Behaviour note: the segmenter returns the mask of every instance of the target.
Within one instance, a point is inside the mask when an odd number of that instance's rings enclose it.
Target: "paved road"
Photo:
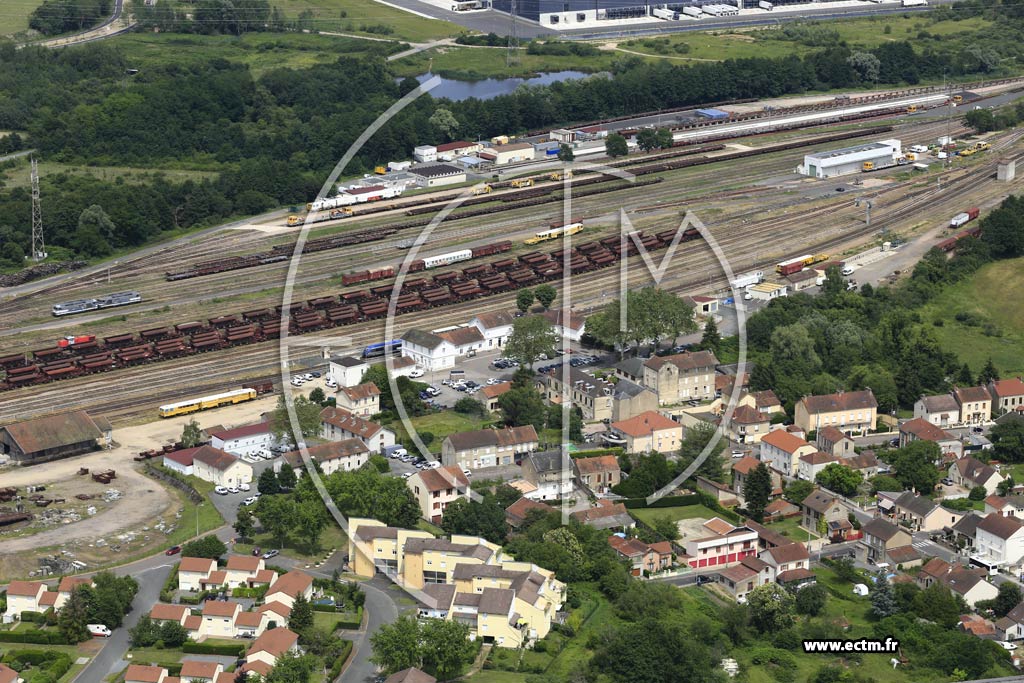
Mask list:
[[[353,642],[353,653],[351,661],[338,680],[341,683],[369,683],[377,676],[377,666],[368,660],[372,654],[370,638],[381,626],[394,622],[399,617],[399,609],[392,597],[391,582],[381,577],[377,577],[369,581],[362,582],[360,586],[367,598],[364,604],[364,627],[358,631],[343,632],[344,636]]]

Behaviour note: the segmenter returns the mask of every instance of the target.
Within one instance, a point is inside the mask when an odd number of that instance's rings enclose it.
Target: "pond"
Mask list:
[[[468,99],[473,97],[484,100],[511,93],[522,84],[533,85],[544,85],[569,80],[584,78],[592,74],[570,70],[543,73],[531,78],[510,78],[502,79],[492,78],[475,81],[464,81],[441,77],[441,84],[430,91],[431,96],[438,98],[446,98],[456,101]],[[432,73],[426,73],[417,77],[418,81],[422,83],[432,77]]]

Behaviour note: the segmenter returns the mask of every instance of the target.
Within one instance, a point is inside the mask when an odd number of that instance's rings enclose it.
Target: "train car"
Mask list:
[[[60,348],[66,348],[77,345],[95,342],[96,338],[95,335],[79,335],[75,336],[67,336],[57,341],[57,346]]]
[[[82,299],[55,304],[52,307],[52,315],[57,316],[61,316],[84,312],[98,309],[97,299]]]
[[[97,298],[97,304],[99,309],[127,305],[141,302],[143,297],[136,291],[128,291],[109,294]]]
[[[167,418],[219,407],[226,405],[231,405],[255,399],[257,395],[256,389],[244,388],[237,390],[160,406],[158,410],[160,417]]]
[[[473,251],[469,249],[465,249],[457,251],[426,258],[423,259],[425,269],[429,269],[448,265],[473,258]]]
[[[553,240],[577,234],[583,230],[583,224],[579,221],[551,228],[547,230],[536,233],[534,237],[524,240],[527,245],[537,244],[541,242]]]
[[[369,358],[382,357],[388,354],[400,354],[402,349],[402,340],[393,340],[386,342],[381,342],[369,345],[363,349],[362,358]]]
[[[800,271],[809,264],[813,262],[815,256],[808,254],[800,256],[778,263],[776,267],[776,272],[781,275],[785,276],[793,274]]]
[[[961,213],[959,213],[952,218],[949,224],[950,228],[958,228],[975,219],[979,216],[981,210],[977,207],[972,207]]]

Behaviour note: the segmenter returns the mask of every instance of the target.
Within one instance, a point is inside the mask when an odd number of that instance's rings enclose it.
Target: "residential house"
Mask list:
[[[199,591],[201,582],[206,579],[217,570],[217,564],[215,560],[204,558],[187,557],[183,556],[180,561],[178,571],[178,589],[181,591]]]
[[[854,441],[837,428],[830,425],[817,431],[816,437],[816,441],[819,451],[825,452],[839,458],[848,458],[855,455],[854,446]]]
[[[1020,495],[1003,496],[991,495],[985,499],[985,514],[997,514],[1003,516],[1010,516],[1024,519],[1024,496]]]
[[[933,396],[923,396],[914,404],[914,418],[923,420],[939,428],[946,428],[960,424],[960,407],[955,397],[951,393]]]
[[[598,494],[608,493],[611,488],[619,483],[621,479],[621,472],[617,458],[613,454],[595,457],[577,458],[572,461],[577,474],[583,486]]]
[[[489,429],[451,434],[443,440],[442,447],[441,462],[446,466],[455,466],[460,468],[473,469],[515,464],[523,455],[537,450],[539,443],[537,432],[532,425],[501,429]]]
[[[277,663],[277,659],[288,653],[299,653],[298,635],[286,628],[276,628],[265,631],[260,637],[255,640],[246,653],[245,662],[240,668],[246,673],[253,672],[265,678]]]
[[[998,515],[993,513],[985,517],[978,525],[976,531],[976,554],[1002,567],[1018,567],[1024,557],[1024,523],[1016,517]]]
[[[648,411],[655,411],[658,406],[658,397],[653,391],[628,380],[620,380],[612,387],[611,404],[612,413],[610,417],[611,421],[623,421]]]
[[[837,497],[821,489],[816,489],[801,502],[802,513],[801,524],[804,528],[822,536],[821,531],[823,524],[826,528],[829,523],[842,521],[849,523],[847,517],[848,513]]]
[[[863,537],[858,541],[857,554],[859,561],[874,565],[886,563],[895,568],[903,563],[897,560],[903,559],[906,548],[916,553],[912,546],[913,537],[910,532],[881,518],[874,518],[862,527]],[[896,557],[890,557],[890,553],[895,553]],[[919,555],[916,563],[920,563]]]
[[[514,530],[519,529],[526,520],[531,511],[536,510],[541,513],[546,514],[554,511],[554,508],[542,503],[523,496],[505,509],[506,522],[510,528]]]
[[[479,313],[469,321],[470,326],[475,326],[483,337],[485,349],[491,349],[500,348],[504,346],[512,332],[514,320],[512,315],[504,311]]]
[[[801,543],[791,543],[786,545],[763,550],[758,554],[758,558],[767,565],[766,572],[769,580],[774,581],[785,582],[787,573],[795,570],[808,569],[810,562],[809,550]]]
[[[754,400],[756,409],[763,414],[770,416],[775,414],[785,412],[781,402],[772,390],[768,390],[756,391],[749,394]]]
[[[328,376],[333,379],[341,387],[347,387],[354,386],[360,383],[367,370],[369,369],[369,365],[366,360],[349,356],[339,356],[335,355],[330,357]]]
[[[814,396],[806,396],[796,403],[794,414],[794,423],[806,432],[816,431],[829,426],[834,426],[848,436],[866,434],[875,427],[878,405],[872,390],[841,392],[833,394]]]
[[[192,616],[188,606],[180,604],[176,605],[161,603],[157,603],[152,608],[148,616],[154,622],[172,621],[180,625],[184,626],[188,617]]]
[[[417,668],[409,668],[393,674],[383,681],[383,683],[436,683],[437,679]]]
[[[996,627],[993,622],[977,614],[966,614],[960,616],[960,622],[957,626],[963,631],[978,638],[987,639],[996,639]]]
[[[949,536],[954,546],[967,552],[974,551],[977,527],[984,518],[984,516],[973,511],[967,513],[950,528]]]
[[[774,500],[765,507],[764,514],[764,519],[769,522],[786,518],[800,515],[801,511],[800,507],[780,497]]]
[[[602,530],[615,530],[624,531],[635,527],[635,521],[622,503],[614,503],[605,499],[599,499],[593,507],[571,513],[570,517],[583,524]]]
[[[535,491],[526,495],[531,498],[542,500],[560,499],[570,494],[573,490],[573,469],[571,461],[563,460],[561,451],[549,451],[528,454],[522,461],[521,466],[524,480],[537,487]]]
[[[226,575],[226,582],[229,588],[250,587],[257,585],[270,585],[277,577],[276,572],[267,569],[263,558],[259,556],[231,554],[228,558],[225,569]]]
[[[995,412],[1002,413],[1016,410],[1024,406],[1024,381],[1020,377],[989,381],[988,388],[993,401],[992,408]]]
[[[991,466],[981,462],[975,458],[968,456],[956,460],[949,466],[948,475],[955,485],[970,489],[980,486],[984,487],[988,496],[996,493],[998,485],[1004,478]]]
[[[563,370],[559,367],[537,376],[537,388],[549,403],[561,404],[568,401],[580,409],[584,421],[604,421],[613,419],[615,401],[613,397],[615,385],[597,377],[586,371],[570,367],[568,373],[568,383],[564,381]]]
[[[769,575],[769,565],[755,556],[748,556],[735,565],[725,568],[718,572],[720,587],[727,591],[738,603],[745,603],[747,594],[758,586],[773,582]]]
[[[992,406],[992,396],[987,388],[983,386],[974,387],[954,388],[952,393],[959,405],[962,423],[971,425],[985,423],[991,420]]]
[[[355,438],[361,441],[371,453],[379,453],[385,447],[395,445],[395,436],[394,432],[364,418],[354,415],[343,409],[335,407],[327,407],[320,412],[321,430],[321,437],[331,441],[338,441]]]
[[[125,683],[163,683],[168,677],[168,673],[167,669],[157,666],[129,664],[126,670],[124,679]]]
[[[457,358],[468,356],[474,356],[478,351],[483,349],[485,340],[481,332],[474,326],[463,326],[436,332],[436,335],[452,345]]]
[[[194,467],[193,456],[202,446],[173,451],[164,455],[162,461],[163,466],[169,470],[180,473],[185,476],[192,476],[194,473]]]
[[[636,538],[629,538],[619,534],[614,534],[608,537],[608,542],[620,558],[630,562],[630,571],[633,576],[642,576],[656,573],[672,567],[674,554],[670,543],[666,541],[650,544],[644,542]]]
[[[799,470],[799,457],[816,452],[815,447],[803,439],[796,436],[783,429],[778,429],[772,431],[762,438],[760,455],[761,460],[787,477],[797,477]]]
[[[769,431],[770,427],[770,416],[748,405],[736,405],[731,419],[725,426],[726,437],[732,442],[744,444],[758,444]]]
[[[313,591],[313,578],[301,571],[293,570],[278,577],[269,587],[264,597],[265,603],[278,602],[292,609],[295,600],[301,595],[307,601],[312,599]]]
[[[373,382],[368,382],[349,387],[340,387],[336,395],[336,405],[354,415],[365,417],[369,417],[380,412],[380,397],[381,393],[378,387]]]
[[[456,348],[451,342],[436,334],[418,329],[412,329],[402,335],[402,356],[410,358],[418,365],[428,372],[438,371],[454,367],[456,356]]]
[[[921,567],[915,578],[916,583],[920,588],[925,589],[936,583],[941,583],[942,579],[953,569],[952,565],[948,562],[940,558],[933,558]]]
[[[679,541],[684,544],[687,564],[694,568],[714,567],[737,564],[747,557],[756,556],[758,545],[758,532],[747,526],[735,526],[716,517],[704,523],[694,537],[685,537]]]
[[[638,384],[643,384],[644,380],[644,367],[645,359],[640,357],[632,357],[621,361],[614,366],[614,372],[616,377],[620,380],[626,380]]]
[[[699,296],[686,296],[682,297],[684,303],[694,309],[695,316],[714,316],[719,311],[719,302],[717,298],[697,295]]]
[[[459,466],[448,466],[435,469],[427,468],[416,472],[405,481],[417,501],[423,518],[435,524],[440,524],[446,507],[453,502],[460,499],[468,499],[471,493],[469,480]]]
[[[742,498],[747,478],[751,472],[761,464],[761,461],[751,456],[747,455],[732,463],[733,481],[733,489],[740,498]],[[770,467],[768,467],[773,489],[782,488],[782,477],[780,472]]]
[[[964,514],[943,507],[929,498],[918,495],[911,491],[905,491],[892,498],[890,505],[886,506],[892,510],[893,521],[914,531],[940,531],[947,527],[952,527]],[[880,491],[879,507],[883,508],[883,497]]]
[[[223,671],[223,665],[218,662],[191,660],[183,660],[181,670],[179,676],[180,680],[191,683],[213,683],[216,679]]]
[[[201,631],[204,636],[218,638],[233,638],[235,634],[234,622],[237,616],[243,610],[240,604],[233,601],[207,600],[203,603],[202,614],[203,625]]]
[[[622,440],[626,453],[648,453],[654,451],[665,453],[674,453],[679,449],[682,439],[683,429],[681,424],[655,411],[647,411],[630,419],[610,424],[609,429],[616,438]]]
[[[209,431],[210,445],[215,448],[237,456],[254,455],[271,448],[275,440],[269,424],[266,420],[229,429]]]
[[[901,424],[899,428],[899,444],[902,449],[911,443],[919,440],[935,442],[939,447],[942,453],[952,453],[958,458],[963,455],[963,446],[958,438],[941,428],[922,418],[915,418]]]
[[[0,683],[24,683],[24,679],[20,677],[18,672],[5,664],[0,663]]]
[[[570,342],[580,342],[585,331],[586,321],[584,316],[574,311],[570,311],[567,317],[562,309],[562,307],[546,310],[542,315],[549,323],[557,336],[561,340],[566,340]]]
[[[710,400],[715,398],[715,367],[719,364],[717,359],[711,351],[696,351],[667,356],[656,356],[644,362],[643,384],[658,394],[659,405],[672,405],[693,400]]]
[[[318,463],[324,475],[329,475],[339,471],[354,471],[364,466],[369,460],[370,450],[364,442],[357,438],[349,438],[306,447],[311,458]],[[301,458],[301,454],[297,451],[285,454],[286,459],[297,456]],[[298,471],[301,473],[301,459]]]
[[[7,605],[6,610],[8,614],[20,619],[22,612],[43,613],[56,603],[56,594],[47,590],[47,586],[42,582],[14,580],[8,585],[6,599]]]
[[[865,481],[878,474],[879,462],[874,451],[868,450],[841,460],[841,464],[855,471],[861,472]]]
[[[500,557],[501,547],[476,536],[454,534],[449,538],[410,538],[406,540],[404,548],[404,566],[402,572],[403,585],[411,589],[423,589],[426,585],[452,583],[456,568],[468,565],[494,564]]]
[[[253,471],[251,466],[234,455],[210,446],[202,446],[192,455],[194,476],[219,486],[232,487],[249,483],[253,480]]]
[[[818,451],[799,456],[798,463],[797,477],[804,480],[814,482],[818,474],[822,471],[830,464],[839,463],[840,459],[830,453]]]
[[[353,572],[360,577],[369,578],[378,573],[393,577],[399,576],[404,568],[404,548],[408,538],[435,538],[427,531],[399,529],[387,526],[374,519],[349,519],[349,561]]]
[[[512,386],[511,382],[506,381],[491,385],[487,385],[481,388],[482,400],[486,408],[490,412],[497,412],[499,409],[499,397],[511,390]]]
[[[98,449],[101,445],[109,447],[111,430],[109,423],[103,418],[93,418],[84,409],[40,417],[0,426],[0,456],[7,456],[18,464],[34,464],[87,453]]]
[[[953,567],[941,580],[942,584],[956,594],[961,596],[970,607],[975,607],[978,602],[994,599],[999,593],[996,586],[986,581],[986,569],[969,569],[961,567]]]
[[[1007,641],[1019,640],[1024,638],[1024,602],[1021,602],[1012,609],[1007,615],[996,622],[997,636],[1001,639]]]

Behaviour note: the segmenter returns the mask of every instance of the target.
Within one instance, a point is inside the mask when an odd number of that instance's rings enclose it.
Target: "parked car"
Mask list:
[[[418,367],[414,367],[409,373],[409,377],[414,378],[418,378],[424,376],[424,370]]]
[[[733,458],[742,458],[744,454],[743,451],[737,450],[733,450],[731,454],[732,459]]]
[[[1004,650],[1012,651],[1017,649],[1017,645],[1013,643],[1006,641],[998,641],[998,643]]]
[[[250,484],[246,483],[241,483],[238,487],[240,491],[245,492],[247,492],[251,490],[251,488]]]
[[[226,487],[222,486],[216,486],[214,490],[215,493],[219,495],[228,495],[228,490]]]
[[[947,478],[942,478],[941,483],[946,486],[952,486],[954,485],[953,480],[947,477]]]
[[[261,552],[261,548],[258,546],[254,546],[252,550],[252,555],[255,556],[260,556]]]
[[[237,486],[232,486],[227,488],[227,490],[229,494],[237,494],[241,491],[240,490]]]
[[[325,387],[330,388],[337,388],[338,386],[336,382],[330,377],[328,377],[325,381]]]
[[[276,556],[280,554],[280,551],[276,549],[273,549],[266,552],[261,556],[265,560],[271,559]]]
[[[472,473],[469,469],[463,468],[462,471],[464,475],[468,478],[468,477],[472,477]]]
[[[320,372],[316,371],[312,371],[308,374],[310,375],[314,378],[319,378],[322,376]]]
[[[254,496],[250,496],[243,500],[242,504],[246,506],[252,505],[252,504],[256,503],[258,499]]]
[[[297,378],[293,378],[291,381],[291,385],[296,387],[300,387],[304,385],[304,380]]]
[[[181,546],[176,545],[169,548],[165,551],[165,555],[170,556],[178,554],[181,552]]]

